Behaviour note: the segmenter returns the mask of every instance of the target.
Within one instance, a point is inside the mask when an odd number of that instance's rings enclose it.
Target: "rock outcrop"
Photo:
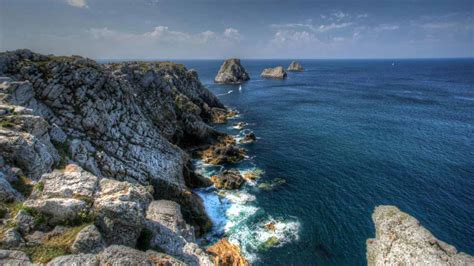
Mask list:
[[[209,123],[225,123],[229,117],[235,116],[236,112],[229,110],[199,81],[197,72],[171,62],[129,62],[117,64],[99,64],[92,60],[78,56],[64,57],[40,55],[27,50],[0,53],[0,248],[19,249],[25,252],[0,250],[0,265],[40,263],[53,265],[212,265],[212,257],[196,244],[196,236],[205,232],[212,224],[206,214],[201,200],[191,189],[211,185],[210,181],[195,173],[187,151],[219,146],[228,136],[213,129]],[[243,157],[233,141],[226,152],[215,152],[220,160],[236,160]],[[165,251],[169,254],[160,253],[155,250]]]
[[[261,77],[265,78],[280,79],[285,79],[287,76],[287,74],[282,66],[276,66],[278,67],[271,68],[267,68],[262,71],[261,76]]]
[[[189,188],[201,183],[192,172],[189,155],[182,148],[213,143],[222,135],[207,124],[215,119],[214,113],[226,114],[227,110],[214,95],[200,83],[196,71],[187,69],[181,65],[168,62],[133,62],[101,65],[92,60],[78,56],[64,57],[39,55],[28,50],[0,53],[0,76],[4,77],[0,86],[0,145],[1,155],[7,166],[20,168],[27,177],[36,181],[44,174],[63,167],[69,162],[74,162],[97,177],[154,186],[154,197],[174,200],[183,205],[183,214],[190,224],[204,230],[208,221],[201,203]],[[61,205],[53,199],[44,199],[44,202],[35,202],[46,206],[71,207],[81,207],[78,199],[71,199],[67,206]],[[19,197],[3,182],[0,188],[1,196],[11,200]]]
[[[372,216],[376,231],[376,238],[367,240],[367,257],[368,265],[474,265],[474,257],[461,252],[457,252],[456,248],[438,239],[420,224],[418,220],[408,214],[401,211],[396,206],[377,206]]]
[[[290,65],[288,66],[287,71],[291,71],[298,72],[304,71],[304,69],[298,61],[292,61]]]
[[[217,165],[229,163],[236,163],[240,161],[245,158],[246,151],[242,148],[236,147],[236,142],[234,138],[229,136],[219,139],[219,142],[208,147],[208,148],[201,152],[201,157],[204,162],[210,164]]]
[[[243,266],[248,266],[249,264],[245,258],[242,255],[239,248],[235,245],[231,243],[225,238],[223,238],[215,244],[208,248],[207,251],[213,255],[214,255],[214,261],[215,265],[222,265]]]
[[[245,179],[242,176],[238,170],[232,169],[230,170],[225,170],[221,173],[217,175],[211,177],[211,180],[214,184],[216,188],[221,189],[225,189],[229,190],[238,189],[245,183]]]
[[[249,75],[241,64],[240,59],[232,58],[233,59],[228,59],[224,61],[220,68],[218,73],[215,78],[215,83],[233,84],[237,84],[241,83],[250,79]]]

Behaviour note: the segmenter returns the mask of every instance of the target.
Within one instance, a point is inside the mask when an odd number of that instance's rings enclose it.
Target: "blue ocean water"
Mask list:
[[[255,265],[365,265],[365,241],[375,234],[370,215],[376,205],[392,204],[414,216],[438,238],[456,246],[458,250],[474,254],[474,59],[433,59],[428,60],[300,60],[306,71],[299,73],[289,73],[287,80],[265,80],[258,77],[263,68],[280,65],[287,66],[291,60],[242,60],[252,79],[243,84],[240,92],[238,86],[213,84],[213,79],[222,61],[212,60],[182,61],[185,65],[198,71],[201,81],[227,105],[240,110],[240,116],[233,121],[245,121],[259,138],[257,142],[246,146],[250,157],[240,168],[255,166],[266,171],[260,183],[282,176],[288,182],[272,191],[264,191],[249,186],[244,195],[251,198],[251,211],[234,210],[234,214],[252,216],[257,218],[240,217],[235,223],[258,223],[260,219],[281,220],[288,234],[288,241],[277,247],[264,250],[252,249],[256,256]],[[221,219],[221,229],[228,217],[218,217],[229,210],[229,203],[221,201],[215,194],[202,192],[214,219]],[[256,228],[240,225],[225,233],[238,235],[234,239],[256,238]],[[220,129],[233,134],[239,134],[233,129],[223,125]]]

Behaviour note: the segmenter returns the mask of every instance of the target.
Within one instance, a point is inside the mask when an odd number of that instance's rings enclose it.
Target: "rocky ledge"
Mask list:
[[[298,61],[292,61],[290,65],[288,66],[287,71],[291,71],[298,72],[304,71],[304,69]]]
[[[135,264],[155,265],[212,265],[213,258],[195,243],[195,237],[202,234],[212,226],[200,199],[191,189],[212,184],[195,173],[187,151],[199,147],[221,147],[226,135],[213,129],[210,123],[223,121],[232,114],[199,80],[196,71],[187,69],[182,65],[169,62],[131,62],[103,64],[78,56],[67,57],[37,54],[27,50],[0,53],[0,249],[0,264],[19,263],[49,263],[53,265],[75,264],[79,261],[109,265]],[[244,151],[232,147],[235,143],[226,143],[225,149],[212,152],[222,161],[240,159]]]
[[[220,68],[218,73],[215,78],[215,83],[233,84],[237,84],[241,83],[250,79],[249,75],[241,64],[240,59],[232,58],[233,59],[228,59],[224,61]]]
[[[376,238],[367,240],[367,257],[368,265],[474,265],[474,257],[461,252],[457,252],[456,248],[438,239],[422,226],[417,219],[401,211],[396,206],[377,206],[372,216],[376,231]]]
[[[281,79],[285,79],[287,76],[287,74],[282,66],[278,66],[274,68],[267,68],[262,71],[261,76],[261,77],[266,78]]]

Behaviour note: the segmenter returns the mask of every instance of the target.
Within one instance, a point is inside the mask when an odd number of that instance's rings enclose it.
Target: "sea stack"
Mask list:
[[[287,74],[282,66],[278,66],[274,68],[268,68],[264,69],[262,73],[261,72],[261,77],[265,78],[284,79],[287,77]]]
[[[367,260],[369,266],[374,265],[474,265],[474,257],[462,252],[458,253],[455,247],[439,240],[420,224],[418,220],[408,214],[401,211],[396,206],[377,206],[372,216],[376,231],[376,238],[367,240]]]
[[[305,70],[304,69],[298,61],[292,61],[292,62],[287,69],[287,71],[297,72],[301,72]]]
[[[237,84],[241,83],[250,79],[249,75],[241,64],[239,59],[235,58],[231,58],[224,61],[224,62],[221,66],[219,71],[215,78],[215,83],[232,84]]]

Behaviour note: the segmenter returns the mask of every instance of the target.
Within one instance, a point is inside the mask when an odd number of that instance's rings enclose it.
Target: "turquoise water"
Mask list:
[[[257,142],[246,146],[250,157],[237,167],[242,170],[256,166],[266,171],[260,183],[282,176],[288,182],[272,191],[259,190],[254,186],[247,186],[240,195],[232,195],[222,198],[209,190],[200,192],[216,225],[210,239],[224,234],[242,245],[245,252],[256,265],[365,265],[365,240],[375,235],[370,215],[377,204],[393,204],[414,216],[438,238],[456,246],[460,250],[474,255],[474,60],[469,59],[443,60],[301,60],[306,72],[289,74],[286,80],[263,80],[258,76],[263,68],[279,65],[287,66],[291,60],[242,60],[252,79],[242,85],[242,92],[235,86],[213,84],[213,79],[222,61],[185,61],[185,66],[198,70],[201,81],[227,105],[240,110],[240,116],[233,121],[245,121],[259,138]],[[269,236],[262,226],[272,220],[278,221],[280,245],[275,248],[261,249],[261,242]],[[239,134],[238,130],[223,126],[219,128],[231,134]],[[203,172],[208,174],[216,169],[203,167]]]

